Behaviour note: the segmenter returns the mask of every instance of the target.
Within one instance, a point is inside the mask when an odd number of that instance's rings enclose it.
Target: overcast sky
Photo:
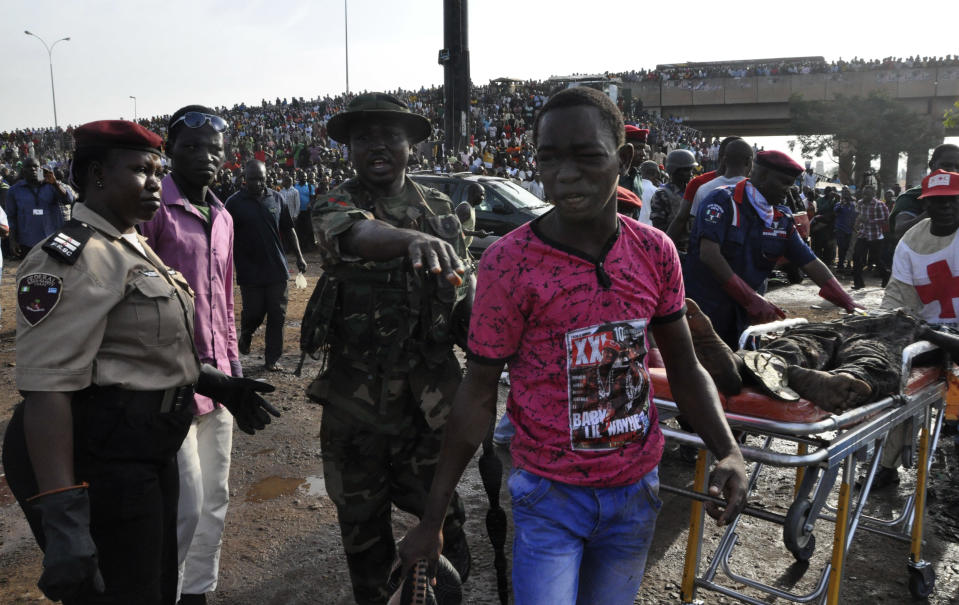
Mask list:
[[[229,105],[293,96],[311,97],[345,90],[343,0],[232,1],[208,0],[149,2],[138,0],[4,0],[0,39],[0,129],[53,125],[47,54],[40,42],[22,31],[30,30],[50,42],[69,35],[73,40],[58,44],[53,53],[59,124],[65,125],[106,118],[132,118],[134,94],[139,117],[169,113],[186,104]],[[950,54],[958,52],[951,7],[942,1],[921,4],[922,15],[907,16],[907,3],[894,12],[875,2],[869,10],[853,0],[774,3],[745,0],[734,4],[735,15],[718,2],[646,2],[610,0],[473,0],[470,4],[470,44],[473,83],[484,83],[495,77],[542,78],[552,75],[653,68],[657,63],[813,55],[836,58]],[[349,0],[350,90],[408,88],[441,83],[443,75],[436,56],[443,43],[442,0]]]

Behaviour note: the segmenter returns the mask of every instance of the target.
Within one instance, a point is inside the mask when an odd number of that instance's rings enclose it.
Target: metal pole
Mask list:
[[[349,83],[349,63],[348,40],[348,0],[344,0],[344,29],[345,51],[345,68],[346,94],[348,95],[350,90]]]
[[[137,120],[137,100],[136,96],[130,95],[129,98],[133,99],[134,107],[134,122],[138,121]]]
[[[27,30],[23,30],[25,34],[36,38],[41,41],[48,53],[48,59],[51,83],[51,88],[53,104],[55,130],[58,129],[58,120],[57,116],[56,103],[54,79],[52,64],[52,50],[59,42],[66,41],[70,41],[71,37],[66,37],[56,40],[53,44],[48,46],[46,42],[39,36]]]

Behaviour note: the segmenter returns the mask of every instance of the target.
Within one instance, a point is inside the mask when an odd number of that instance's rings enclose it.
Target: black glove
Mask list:
[[[237,425],[242,431],[252,435],[258,430],[262,429],[271,422],[270,415],[280,417],[281,413],[258,394],[273,392],[276,388],[271,384],[247,378],[239,378],[231,377],[214,367],[207,364],[202,364],[196,387],[196,392],[224,405],[232,414]]]
[[[45,544],[42,574],[37,585],[50,600],[57,601],[74,596],[86,589],[91,589],[100,595],[106,590],[98,565],[97,550],[89,531],[90,519],[90,508],[89,499],[85,486],[39,497],[30,503],[41,513]]]
[[[303,260],[297,260],[297,267],[300,273],[305,273],[307,269],[307,265],[305,261]]]

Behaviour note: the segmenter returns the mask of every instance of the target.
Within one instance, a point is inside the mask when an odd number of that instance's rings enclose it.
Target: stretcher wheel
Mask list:
[[[920,567],[916,567],[911,565],[908,567],[909,575],[909,589],[914,598],[919,599],[923,599],[929,596],[932,592],[935,586],[935,569],[930,565],[927,564]]]
[[[788,511],[783,526],[783,540],[786,547],[798,561],[808,561],[815,550],[815,535],[811,532],[807,533],[804,528],[808,518],[812,503],[805,499],[801,499],[793,502]]]

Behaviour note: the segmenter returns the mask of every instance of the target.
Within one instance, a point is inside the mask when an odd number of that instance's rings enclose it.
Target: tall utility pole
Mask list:
[[[471,90],[470,68],[468,44],[468,0],[444,0],[444,47],[439,53],[439,63],[444,66],[444,92],[445,100],[444,123],[445,143],[447,151],[460,151],[466,147],[470,130],[469,117]]]
[[[58,129],[58,124],[56,106],[56,102],[52,61],[52,50],[59,42],[66,41],[70,41],[70,37],[66,37],[56,40],[53,44],[48,46],[46,42],[39,36],[27,30],[23,30],[25,34],[36,38],[41,41],[48,53],[49,68],[50,74],[54,116],[55,125],[55,129]]]
[[[133,100],[134,110],[134,120],[132,121],[136,122],[137,120],[137,100],[136,96],[130,95],[129,98]]]
[[[344,30],[345,52],[345,91],[348,96],[349,93],[349,63],[348,40],[348,0],[344,0]]]

